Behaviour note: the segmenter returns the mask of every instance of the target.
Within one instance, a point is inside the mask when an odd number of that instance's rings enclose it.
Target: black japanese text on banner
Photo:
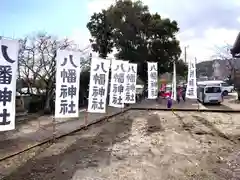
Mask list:
[[[56,57],[57,64],[56,69],[57,67],[56,78],[56,90],[55,111],[55,117],[58,118],[78,117],[79,115],[78,107],[80,78],[80,74],[81,70],[80,65],[80,61],[81,53],[79,52],[75,52],[64,50],[59,50],[57,53],[57,59]]]
[[[15,109],[16,87],[16,80],[18,64],[18,60],[19,42],[16,40],[1,39],[0,42],[1,49],[0,50],[0,131],[6,131],[15,129],[15,113],[16,115]]]
[[[197,99],[197,89],[196,74],[196,64],[195,60],[191,60],[193,61],[190,61],[188,65],[189,65],[188,68],[188,79],[186,93],[186,98],[193,99]]]
[[[158,90],[158,74],[157,63],[148,62],[148,99],[155,99],[157,98]]]
[[[136,103],[136,89],[137,73],[137,64],[129,63],[129,67],[127,75],[126,84],[125,97],[125,101],[123,102],[130,104]]]
[[[91,65],[90,82],[89,91],[88,108],[88,112],[97,113],[105,113],[106,111],[106,101],[108,89],[109,80],[109,76],[110,60],[103,59],[99,58],[92,58]]]
[[[125,95],[126,83],[127,76],[128,70],[128,61],[114,60],[113,59],[111,66],[111,80],[110,91],[110,95],[109,106],[120,108],[123,108],[124,106]]]

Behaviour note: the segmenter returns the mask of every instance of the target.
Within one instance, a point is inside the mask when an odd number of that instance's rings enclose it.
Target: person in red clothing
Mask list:
[[[182,97],[182,91],[181,87],[177,87],[177,102],[180,103],[180,97]]]

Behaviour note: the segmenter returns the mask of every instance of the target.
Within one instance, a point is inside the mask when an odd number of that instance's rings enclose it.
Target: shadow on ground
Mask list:
[[[232,110],[232,108],[223,104],[220,105],[216,104],[207,104],[203,105],[208,109],[213,110]]]
[[[127,139],[131,135],[131,131],[133,119],[130,119],[125,116],[118,116],[113,119],[105,125],[97,135],[92,137],[80,137],[74,144],[69,147],[63,152],[61,154],[53,155],[49,157],[37,158],[29,160],[29,161],[7,177],[3,178],[3,180],[34,180],[41,180],[45,179],[58,180],[68,180],[73,176],[77,169],[82,169],[92,167],[103,166],[108,166],[111,152],[111,148],[115,143],[123,141]]]

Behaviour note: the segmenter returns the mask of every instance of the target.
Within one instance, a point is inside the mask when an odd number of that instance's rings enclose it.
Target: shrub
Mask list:
[[[39,97],[34,97],[34,95],[29,103],[28,112],[31,113],[35,113],[40,111],[43,110],[44,105],[44,101],[43,98]]]

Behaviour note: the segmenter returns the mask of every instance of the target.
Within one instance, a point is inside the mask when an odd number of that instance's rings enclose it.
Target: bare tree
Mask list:
[[[232,81],[234,77],[234,74],[236,70],[238,67],[236,65],[236,59],[232,57],[231,53],[230,55],[230,50],[232,47],[231,45],[227,44],[223,46],[218,47],[220,46],[215,46],[215,50],[216,54],[212,57],[218,60],[226,61],[225,62],[225,69],[226,67],[225,72],[227,73],[227,77]]]
[[[234,83],[234,86],[238,94],[238,100],[240,100],[240,79],[239,81],[240,75],[240,63],[239,58],[240,56],[235,56],[233,57],[231,53],[232,46],[228,44],[226,44],[226,46],[221,47],[217,47],[216,50],[216,55],[215,57],[220,60],[224,60],[228,63],[226,63],[226,67],[228,75],[228,80],[229,78],[230,82]]]
[[[60,49],[65,49],[70,47],[71,43],[68,39],[60,40],[57,39],[44,33],[40,33],[31,37],[27,37],[20,41],[19,64],[19,77],[24,80],[27,85],[29,94],[34,94],[33,88],[36,89],[39,94],[45,95],[45,102],[44,111],[50,111],[50,101],[54,95],[55,77],[56,69],[55,71],[57,50]]]
[[[27,94],[35,94],[34,90],[36,90],[38,94],[44,95],[45,99],[44,112],[50,112],[50,102],[54,95],[55,84],[56,62],[57,50],[62,49],[76,50],[74,43],[67,39],[60,40],[56,38],[45,33],[40,33],[31,37],[29,36],[21,40],[20,40],[19,63],[19,79],[23,80],[27,86],[28,90]],[[89,64],[89,58],[83,57],[81,60],[81,65],[85,66]]]

